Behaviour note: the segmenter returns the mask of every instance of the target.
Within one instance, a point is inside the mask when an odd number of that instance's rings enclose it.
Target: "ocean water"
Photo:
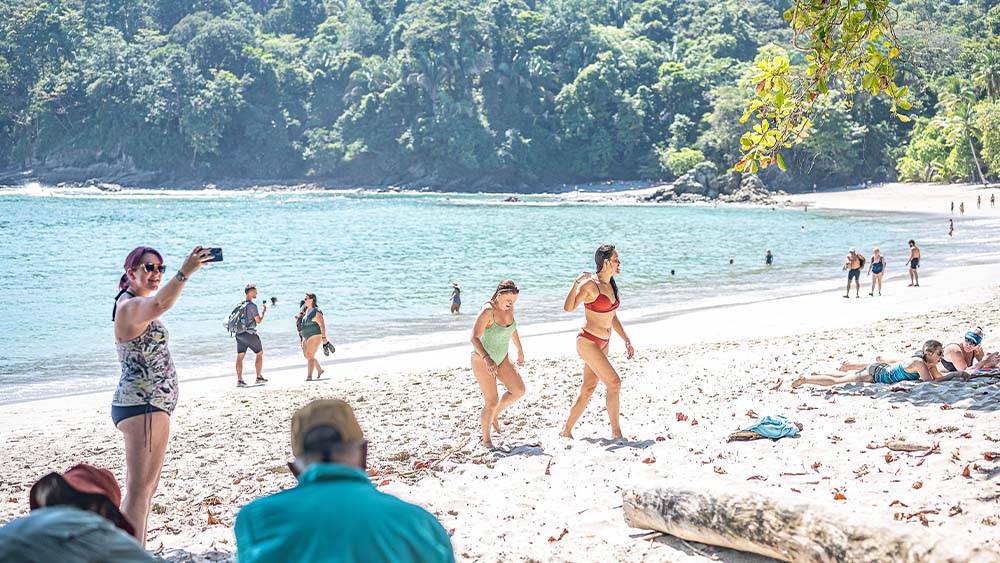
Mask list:
[[[191,278],[176,306],[163,319],[171,334],[171,349],[182,379],[231,373],[235,345],[221,323],[242,297],[245,284],[256,283],[260,299],[279,298],[259,329],[270,362],[300,354],[293,318],[304,292],[315,292],[339,353],[356,348],[377,349],[380,342],[413,347],[469,330],[475,313],[502,278],[514,278],[522,289],[516,312],[521,328],[576,319],[581,315],[562,312],[563,299],[579,271],[593,271],[593,251],[602,243],[616,244],[621,260],[622,315],[660,315],[681,309],[843,287],[845,277],[839,268],[850,245],[868,254],[878,245],[889,260],[888,274],[902,273],[909,238],[918,239],[928,269],[983,254],[983,240],[996,240],[999,213],[956,219],[956,230],[977,235],[948,239],[945,216],[825,212],[763,207],[685,206],[585,202],[573,195],[522,196],[514,204],[497,195],[376,193],[348,191],[215,191],[122,190],[110,193],[93,188],[53,188],[34,185],[0,190],[0,403],[85,391],[113,390],[119,376],[110,314],[125,255],[136,245],[150,245],[162,251],[171,276],[194,245],[223,246],[225,262],[206,266]],[[449,314],[450,282],[460,282],[464,307],[460,316]],[[766,248],[775,253],[774,267],[762,264]],[[252,374],[252,353],[245,366]]]

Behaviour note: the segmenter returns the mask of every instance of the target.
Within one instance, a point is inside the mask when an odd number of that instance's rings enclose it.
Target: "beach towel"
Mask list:
[[[971,377],[1000,377],[1000,368],[992,368],[990,369],[979,369],[970,371],[969,373]]]
[[[768,438],[775,440],[789,436],[797,436],[801,430],[800,426],[783,415],[767,415],[758,419],[757,422],[731,435],[728,441],[738,441]]]

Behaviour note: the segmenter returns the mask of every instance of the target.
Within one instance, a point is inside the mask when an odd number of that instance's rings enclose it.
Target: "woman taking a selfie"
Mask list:
[[[126,258],[112,317],[117,351],[122,370],[120,380],[112,402],[112,420],[125,437],[126,471],[126,493],[122,502],[121,511],[135,529],[137,537],[144,546],[151,500],[158,484],[169,435],[169,418],[177,404],[178,390],[177,376],[168,347],[168,332],[159,317],[171,309],[179,297],[186,282],[204,263],[212,259],[211,251],[198,246],[187,257],[175,275],[160,288],[166,268],[161,254],[153,248],[141,246],[131,251]]]

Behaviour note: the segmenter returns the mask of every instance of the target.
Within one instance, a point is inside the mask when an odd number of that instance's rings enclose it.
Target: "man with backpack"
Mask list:
[[[262,376],[263,348],[255,327],[262,321],[267,309],[267,303],[262,303],[263,310],[259,311],[253,300],[257,297],[257,287],[253,284],[248,284],[245,288],[246,300],[236,307],[230,317],[229,328],[235,335],[237,346],[236,371],[238,381],[236,386],[243,387],[247,385],[242,376],[244,357],[248,348],[256,354],[255,364],[256,376],[255,384],[262,384],[269,381]]]

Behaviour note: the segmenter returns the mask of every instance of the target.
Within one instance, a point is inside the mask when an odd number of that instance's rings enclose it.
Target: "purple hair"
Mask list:
[[[127,272],[135,269],[140,266],[140,260],[143,255],[147,253],[154,254],[163,264],[163,257],[157,250],[151,247],[143,246],[139,246],[132,250],[127,256],[124,263],[125,273],[120,277],[119,288],[123,290],[129,286]]]

